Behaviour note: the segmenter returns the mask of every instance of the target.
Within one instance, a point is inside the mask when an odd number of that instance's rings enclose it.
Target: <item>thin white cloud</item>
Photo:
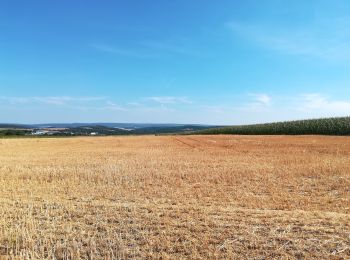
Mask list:
[[[229,29],[237,35],[262,46],[262,47],[294,55],[299,55],[312,56],[325,59],[336,60],[350,60],[350,19],[335,19],[334,21],[330,21],[317,24],[317,23],[305,25],[303,28],[285,28],[274,25],[274,26],[255,24],[247,24],[235,22],[230,22],[226,24]]]
[[[40,103],[52,105],[65,105],[69,103],[80,102],[78,103],[97,101],[105,100],[107,98],[103,97],[82,97],[60,96],[45,96],[39,97],[41,96],[21,97],[14,97],[0,96],[0,101],[6,102],[12,104],[17,104],[36,103]]]
[[[255,101],[263,105],[267,106],[271,104],[271,97],[269,95],[265,94],[252,94],[253,97],[255,97]]]
[[[115,46],[103,45],[92,45],[93,48],[99,51],[109,53],[115,55],[123,56],[132,58],[143,59],[149,59],[158,58],[160,57],[159,54],[154,53],[150,53],[143,51],[139,50],[135,50],[123,48]]]
[[[130,57],[130,58],[147,59],[159,58],[170,57],[174,55],[181,55],[186,56],[199,57],[203,55],[196,49],[188,46],[192,44],[188,40],[180,39],[175,39],[172,41],[161,41],[147,40],[134,44],[134,48],[126,47],[122,47],[113,45],[99,44],[94,44],[90,46],[99,51],[121,56]]]
[[[123,111],[127,111],[129,110],[124,107],[120,105],[108,100],[105,105],[100,108],[102,110],[106,110]]]
[[[129,102],[128,105],[136,107],[138,107],[142,106],[142,104],[138,102]]]
[[[220,105],[205,105],[207,106],[202,106],[202,109],[206,112],[222,114],[228,113],[228,112],[233,114],[233,107]]]
[[[164,41],[145,41],[141,44],[144,46],[151,49],[152,50],[159,52],[159,51],[189,56],[192,56],[199,57],[203,55],[198,51],[191,49],[187,47],[184,47],[184,45],[189,43],[181,44],[174,44]]]
[[[186,104],[192,104],[193,102],[186,97],[167,96],[154,96],[152,97],[147,97],[146,99],[157,103],[165,105],[168,104],[175,104],[179,103]]]
[[[24,115],[32,117],[33,121],[41,121],[44,116],[48,120],[75,121],[74,117],[79,118],[92,118],[88,121],[99,121],[103,119],[109,121],[140,121],[157,122],[169,120],[174,122],[229,124],[257,123],[301,119],[340,116],[350,116],[350,99],[330,97],[326,96],[321,93],[298,94],[287,96],[263,93],[248,94],[244,96],[237,96],[224,100],[212,97],[204,102],[192,102],[188,97],[170,96],[155,96],[143,98],[125,103],[118,103],[107,97],[78,97],[62,96],[40,97],[0,97],[0,104],[2,111],[13,111],[24,122]],[[13,117],[9,117],[10,112],[3,112],[0,121],[11,121]],[[187,105],[191,103],[191,109],[184,109]],[[28,111],[41,111],[32,114]]]
[[[254,111],[265,111],[265,110],[270,108],[272,104],[272,98],[268,94],[260,93],[258,94],[251,94],[247,95],[252,99],[247,103],[245,104],[239,109]]]
[[[350,115],[350,99],[349,101],[345,100],[333,100],[325,96],[318,93],[315,93],[311,94],[305,94],[301,96],[300,106],[299,109],[303,111],[316,111],[322,113],[338,115]]]

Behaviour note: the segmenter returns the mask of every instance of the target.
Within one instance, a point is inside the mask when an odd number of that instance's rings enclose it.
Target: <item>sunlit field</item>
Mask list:
[[[275,258],[350,258],[350,137],[284,136],[224,136],[160,136],[0,139],[0,256],[18,256],[22,258],[62,258],[66,259],[87,258],[99,259],[154,258],[193,258],[197,259],[230,258],[252,258],[256,259]]]

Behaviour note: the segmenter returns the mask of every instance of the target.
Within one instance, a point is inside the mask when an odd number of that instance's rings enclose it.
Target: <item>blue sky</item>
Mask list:
[[[131,122],[237,124],[332,116],[350,115],[350,1],[276,1],[248,1],[164,0],[160,1],[124,0],[86,1],[82,0],[38,1],[1,0],[0,5],[0,122],[27,123],[72,122]]]

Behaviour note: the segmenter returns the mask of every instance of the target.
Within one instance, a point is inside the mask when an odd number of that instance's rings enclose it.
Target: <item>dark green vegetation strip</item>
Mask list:
[[[30,133],[30,131],[17,129],[3,129],[5,130],[0,129],[0,139],[1,137],[16,136],[24,136],[29,133]]]
[[[233,126],[217,128],[208,129],[197,131],[192,132],[189,134],[227,134],[250,135],[350,135],[350,117],[339,117],[337,118],[329,118],[319,119],[303,120],[282,122],[261,124],[247,125]]]

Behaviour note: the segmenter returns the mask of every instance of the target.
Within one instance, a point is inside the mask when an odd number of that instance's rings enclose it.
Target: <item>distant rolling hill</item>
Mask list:
[[[45,136],[49,135],[52,136],[75,136],[98,135],[132,135],[155,134],[166,134],[183,133],[187,132],[207,129],[216,126],[200,125],[172,124],[151,124],[147,123],[143,124],[137,123],[52,123],[48,124],[19,125],[15,124],[0,124],[0,136],[22,135]]]
[[[28,125],[16,124],[0,124],[0,129],[25,129],[32,128],[32,127]]]
[[[85,126],[74,127],[65,129],[60,131],[61,134],[67,134],[72,133],[75,135],[88,135],[94,133],[100,135],[132,135],[155,134],[162,134],[181,133],[206,129],[210,126],[190,125],[160,125],[156,126],[140,127],[136,128],[135,126],[129,125],[122,127],[108,127],[101,125],[83,125]]]
[[[41,135],[57,135],[62,136],[77,135],[131,135],[154,134],[227,134],[250,135],[350,135],[350,117],[336,117],[334,118],[328,118],[292,121],[258,124],[229,126],[221,127],[217,126],[203,125],[169,124],[111,123],[68,123],[64,124],[60,123],[27,125],[15,124],[0,124],[0,135],[12,135],[13,132],[16,135],[29,135],[35,131],[44,130]]]
[[[181,126],[184,124],[174,124],[168,123],[170,124],[163,123],[165,124],[149,123],[105,123],[98,122],[94,123],[55,123],[39,124],[35,124],[31,125],[32,127],[39,128],[74,128],[92,126],[101,126],[110,128],[131,129],[147,128],[152,127],[168,127]]]
[[[249,135],[350,135],[350,117],[337,117],[335,118],[327,118],[317,119],[303,120],[280,122],[260,124],[231,126],[223,127],[213,128],[190,132],[190,134],[226,134]]]

